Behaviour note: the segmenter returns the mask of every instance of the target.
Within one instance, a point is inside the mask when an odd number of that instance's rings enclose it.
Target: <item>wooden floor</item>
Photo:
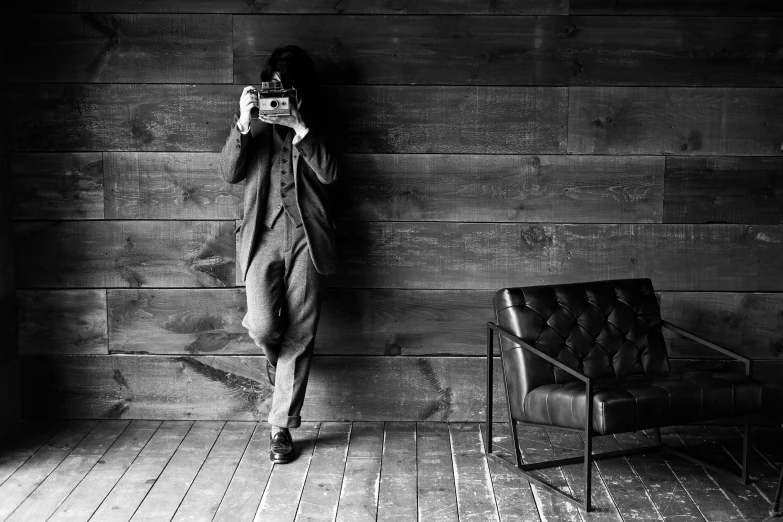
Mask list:
[[[479,424],[346,422],[309,423],[293,431],[300,455],[292,464],[272,466],[268,459],[268,430],[264,423],[224,421],[71,420],[25,424],[23,433],[0,452],[0,520],[88,520],[99,521],[146,520],[286,521],[290,520],[349,521],[476,521],[765,520],[783,459],[783,429],[758,428],[752,454],[754,483],[748,487],[672,456],[659,453],[600,461],[593,471],[595,513],[586,514],[510,473],[504,466],[486,460],[482,453],[483,429]],[[721,464],[736,465],[741,438],[735,427],[684,427],[664,431],[668,444],[687,446]],[[564,455],[581,447],[579,434],[521,428],[521,447],[527,462]],[[579,467],[575,466],[544,473],[550,482],[581,492]],[[639,434],[594,439],[596,451],[624,449],[640,443]],[[508,454],[507,425],[495,425],[495,446]]]

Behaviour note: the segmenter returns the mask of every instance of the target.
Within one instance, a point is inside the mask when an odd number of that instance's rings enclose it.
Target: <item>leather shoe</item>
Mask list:
[[[283,429],[273,434],[270,431],[270,451],[269,453],[270,459],[273,463],[280,464],[291,462],[294,456],[293,443],[290,433],[288,429]]]
[[[276,367],[270,363],[268,359],[267,358],[266,365],[267,377],[270,384],[273,386],[275,385]]]

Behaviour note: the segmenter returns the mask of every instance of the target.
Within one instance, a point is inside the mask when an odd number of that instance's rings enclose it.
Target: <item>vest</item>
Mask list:
[[[273,155],[271,164],[269,198],[263,223],[270,229],[280,214],[284,212],[296,227],[302,226],[302,220],[296,199],[296,189],[294,180],[292,158],[292,141],[294,134],[293,130],[287,127],[275,125],[273,131]],[[279,128],[287,131],[284,138],[280,137]]]

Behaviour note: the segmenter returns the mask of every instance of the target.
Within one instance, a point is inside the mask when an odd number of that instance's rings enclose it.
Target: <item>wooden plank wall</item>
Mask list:
[[[9,439],[18,427],[21,414],[20,360],[18,346],[17,300],[15,282],[13,199],[12,179],[9,168],[10,162],[8,135],[7,112],[4,104],[0,109],[0,448],[5,440]],[[7,74],[0,78],[0,92],[4,98],[8,91]],[[0,55],[4,60],[7,55],[5,39],[0,47]],[[6,30],[5,23],[0,21],[0,29]]]
[[[503,286],[650,276],[658,292],[666,318],[756,359],[756,375],[766,383],[766,420],[783,413],[783,153],[783,11],[776,1],[628,0],[423,1],[404,3],[386,1],[51,0],[12,21],[26,31],[6,63],[12,81],[6,97],[11,125],[15,239],[25,416],[264,420],[271,399],[260,354],[241,325],[246,295],[236,268],[235,226],[242,217],[242,186],[222,183],[215,166],[243,85],[257,83],[262,62],[274,46],[296,42],[314,55],[331,132],[341,137],[345,154],[342,180],[334,187],[343,272],[329,279],[304,417],[308,420],[482,420],[483,412],[485,321],[492,318],[491,292]],[[675,368],[733,368],[732,364],[677,337],[669,337]]]

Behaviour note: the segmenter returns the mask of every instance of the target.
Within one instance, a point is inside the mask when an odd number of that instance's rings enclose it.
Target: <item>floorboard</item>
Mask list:
[[[78,445],[99,423],[95,420],[77,420],[69,422],[56,434],[51,438],[8,478],[0,487],[0,520],[6,520],[37,488],[46,478]]]
[[[319,431],[319,425],[311,423],[290,431],[299,457],[292,462],[285,465],[275,464],[254,519],[257,522],[264,522],[269,521],[284,522],[293,521],[299,504]]]
[[[333,522],[336,518],[351,433],[351,423],[325,422],[321,426],[309,468],[295,520],[300,521],[314,521]]]
[[[263,422],[244,421],[124,419],[28,421],[23,422],[22,430],[0,453],[0,521],[126,521],[130,520],[248,522],[480,521],[485,522],[616,522],[651,520],[699,522],[767,520],[783,460],[783,427],[760,427],[753,430],[750,486],[663,451],[597,461],[592,474],[594,512],[586,513],[517,474],[512,467],[485,456],[486,426],[478,423],[346,421],[308,422],[292,432],[299,457],[290,464],[274,465],[269,460],[269,426]],[[742,430],[730,425],[673,426],[661,430],[664,442],[725,467],[739,469],[742,447]],[[580,434],[518,425],[519,445],[525,463],[582,454],[583,442]],[[580,464],[532,472],[565,492],[582,498],[584,478]],[[652,443],[639,434],[629,433],[594,438],[594,453],[633,448]],[[512,442],[507,423],[493,423],[493,448],[497,456],[513,464]]]
[[[47,520],[73,490],[90,471],[128,426],[131,422],[127,420],[102,420],[35,490],[6,520],[12,522]]]

